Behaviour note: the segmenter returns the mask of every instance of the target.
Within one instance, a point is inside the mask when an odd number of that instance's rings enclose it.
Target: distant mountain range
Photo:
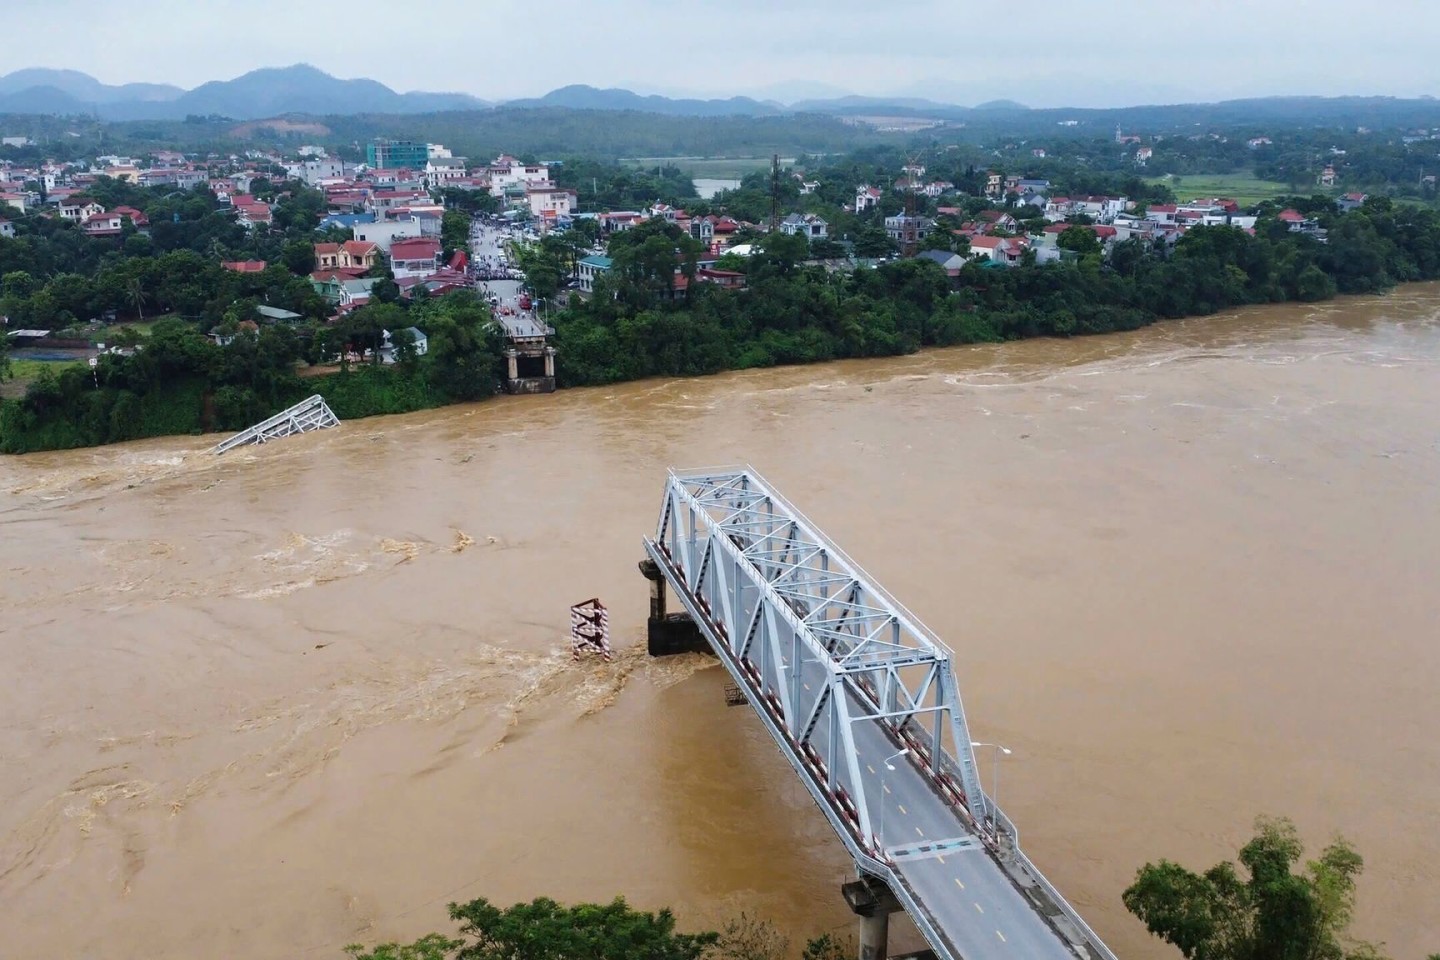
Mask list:
[[[0,76],[0,113],[87,114],[110,120],[182,119],[188,115],[220,115],[236,119],[261,119],[287,113],[330,115],[377,113],[404,114],[487,108],[494,105],[464,93],[400,93],[370,79],[341,80],[306,64],[255,70],[229,81],[213,81],[188,91],[173,86],[148,84],[107,85],[79,71],[31,68]]]
[[[492,103],[463,93],[398,92],[371,79],[339,79],[307,64],[256,70],[231,80],[208,82],[192,90],[162,84],[107,85],[77,70],[27,68],[0,77],[0,114],[94,115],[106,120],[182,119],[189,115],[218,115],[240,120],[264,119],[283,114],[335,115],[378,114],[407,114],[506,107],[623,110],[687,116],[771,116],[795,112],[854,113],[877,112],[962,112],[968,109],[917,98],[883,98],[848,96],[803,100],[791,104],[740,96],[721,99],[690,99],[638,94],[624,89],[603,89],[582,85],[565,86],[538,97]]]
[[[505,101],[486,101],[464,93],[397,92],[373,79],[338,79],[308,64],[256,70],[231,80],[210,82],[190,90],[159,84],[107,85],[79,71],[30,68],[0,76],[0,114],[94,115],[106,120],[178,120],[190,116],[220,116],[243,121],[268,119],[285,115],[336,116],[412,114],[509,108],[627,111],[675,116],[772,118],[801,112],[845,117],[908,117],[960,122],[989,129],[1040,130],[1077,121],[1174,129],[1184,124],[1305,122],[1350,126],[1384,123],[1405,126],[1440,126],[1440,103],[1432,98],[1402,99],[1387,97],[1282,97],[1110,109],[1032,109],[1011,100],[996,100],[969,107],[915,97],[820,96],[790,102],[741,96],[718,99],[674,98],[580,85],[565,86],[539,97]],[[760,93],[839,93],[819,83],[770,86]]]

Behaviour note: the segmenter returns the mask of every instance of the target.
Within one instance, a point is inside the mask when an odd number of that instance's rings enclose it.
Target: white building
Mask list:
[[[532,186],[551,186],[548,166],[543,164],[523,164],[514,158],[502,154],[489,166],[492,196],[502,197],[511,189],[526,189]]]
[[[315,186],[323,181],[344,179],[348,172],[353,172],[353,166],[347,172],[346,165],[342,160],[327,157],[307,159],[301,166],[300,178],[308,185]]]
[[[526,188],[526,198],[533,216],[540,217],[570,217],[578,203],[578,195],[573,191],[562,188],[546,186]]]
[[[828,238],[828,224],[824,219],[815,214],[809,214],[791,213],[779,224],[781,232],[787,235],[800,235],[812,240]]]
[[[355,240],[373,242],[388,256],[393,243],[398,240],[417,238],[422,236],[421,226],[416,220],[406,219],[368,223],[356,223],[352,228],[352,233]]]

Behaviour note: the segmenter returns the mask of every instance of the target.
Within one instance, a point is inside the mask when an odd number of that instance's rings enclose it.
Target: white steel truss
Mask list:
[[[258,444],[293,434],[336,426],[341,422],[320,395],[313,395],[307,399],[228,438],[213,448],[213,454],[220,455],[238,446],[254,443]]]
[[[873,802],[859,773],[854,741],[854,724],[880,724],[890,742],[910,751],[944,795],[963,808],[972,822],[994,823],[989,798],[982,792],[948,649],[751,469],[669,474],[656,539],[647,542],[658,563],[683,578],[683,589],[696,599],[729,659],[741,670],[831,803],[838,804],[857,847],[870,857],[883,858],[872,822]],[[823,666],[824,683],[801,684],[802,661]]]

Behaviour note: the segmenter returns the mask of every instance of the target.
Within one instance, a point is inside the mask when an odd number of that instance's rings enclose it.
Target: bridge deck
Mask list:
[[[968,733],[949,663],[949,651],[752,470],[738,468],[670,474],[656,536],[645,547],[747,697],[863,871],[885,879],[940,957],[950,960],[1024,957],[1042,960],[1073,960],[1077,955],[1112,960],[1114,956],[1020,852],[1013,826],[980,789]]]

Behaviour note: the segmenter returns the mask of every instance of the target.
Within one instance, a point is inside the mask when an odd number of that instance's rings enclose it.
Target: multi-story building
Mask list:
[[[366,146],[366,164],[373,169],[391,169],[406,168],[416,172],[425,170],[429,157],[429,147],[427,143],[404,140],[391,141],[382,139],[374,141]]]

